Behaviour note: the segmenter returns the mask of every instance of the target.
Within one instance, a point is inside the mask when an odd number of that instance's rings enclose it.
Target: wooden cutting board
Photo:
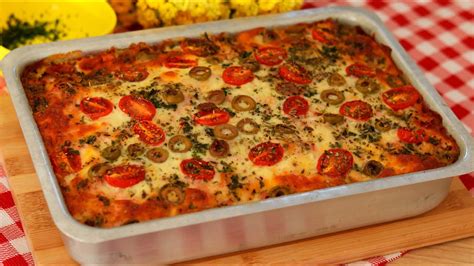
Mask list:
[[[297,262],[314,264],[319,263],[342,263],[403,250],[417,248],[458,239],[474,236],[474,199],[469,194],[457,178],[453,182],[449,195],[445,201],[432,211],[414,218],[356,229],[274,246],[198,260],[192,262],[201,264],[218,263],[292,263]],[[34,258],[37,264],[58,264],[63,265],[75,263],[68,255],[60,237],[59,233],[52,221],[36,175],[20,128],[10,99],[7,94],[0,92],[0,149],[3,153],[4,163],[9,177],[9,181]]]

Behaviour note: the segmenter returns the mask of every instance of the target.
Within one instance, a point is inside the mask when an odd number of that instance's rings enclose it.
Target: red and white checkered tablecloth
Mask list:
[[[365,7],[374,11],[379,15],[410,55],[424,71],[427,78],[441,94],[451,108],[474,137],[474,0],[459,0],[455,1],[443,0],[432,1],[426,0],[396,0],[392,1],[368,0],[314,0],[305,2],[305,8],[339,5],[348,5]],[[0,169],[0,265],[21,265],[34,264],[25,239],[23,230],[2,169]],[[349,265],[384,265],[402,256],[406,252],[399,252],[393,254],[372,258],[362,261],[352,263]],[[474,174],[462,176],[462,180],[468,189],[474,194]],[[0,94],[4,84],[0,78]]]

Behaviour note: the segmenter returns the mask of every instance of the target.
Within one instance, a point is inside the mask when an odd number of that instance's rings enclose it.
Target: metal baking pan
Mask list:
[[[375,14],[363,9],[346,7],[330,7],[305,10],[281,14],[141,31],[107,36],[24,47],[12,51],[4,60],[2,66],[9,90],[53,219],[61,233],[65,244],[71,256],[80,263],[170,263],[264,246],[414,216],[425,212],[437,206],[447,195],[452,177],[474,171],[473,141],[469,134],[397,41]],[[77,50],[88,52],[104,50],[112,46],[125,47],[135,42],[158,42],[169,38],[198,36],[205,32],[216,33],[224,31],[235,32],[257,27],[272,27],[319,20],[330,17],[345,23],[361,26],[368,34],[374,34],[378,41],[392,48],[392,57],[411,83],[417,88],[431,108],[442,116],[444,125],[457,141],[461,151],[459,159],[456,163],[442,168],[290,195],[241,205],[218,208],[109,229],[94,228],[76,222],[68,212],[42,140],[20,81],[20,74],[26,65],[50,55]]]

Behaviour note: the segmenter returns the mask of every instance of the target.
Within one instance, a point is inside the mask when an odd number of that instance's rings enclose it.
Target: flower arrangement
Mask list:
[[[188,24],[200,22],[218,20],[238,17],[253,16],[262,14],[279,13],[298,9],[303,5],[303,0],[138,0],[136,4],[136,13],[138,22],[145,28],[174,25]]]

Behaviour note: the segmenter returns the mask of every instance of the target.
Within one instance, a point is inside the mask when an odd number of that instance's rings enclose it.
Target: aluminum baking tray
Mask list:
[[[363,9],[348,7],[330,7],[297,11],[288,13],[149,30],[69,41],[23,47],[13,51],[4,59],[2,66],[8,87],[53,220],[60,231],[70,255],[77,261],[84,264],[99,263],[170,263],[264,246],[418,215],[437,206],[447,195],[452,177],[474,171],[473,139],[433,87],[428,82],[420,70],[375,14]],[[50,55],[77,50],[88,52],[104,50],[112,46],[125,47],[134,42],[158,42],[169,38],[198,36],[205,32],[216,33],[224,31],[235,32],[257,27],[272,27],[319,20],[329,17],[334,18],[344,23],[361,26],[366,32],[375,35],[376,40],[392,48],[392,57],[400,69],[404,71],[407,79],[416,87],[430,106],[442,116],[444,125],[456,140],[461,150],[459,160],[452,165],[436,169],[307,192],[240,205],[213,209],[109,229],[94,228],[76,222],[68,212],[26,97],[19,78],[24,66]]]

